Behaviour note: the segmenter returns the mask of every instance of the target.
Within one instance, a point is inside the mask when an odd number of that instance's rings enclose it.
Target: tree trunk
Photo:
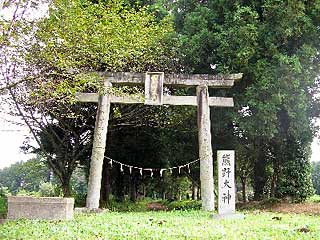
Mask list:
[[[63,197],[71,197],[71,189],[70,182],[71,176],[65,176],[62,182]]]
[[[130,176],[130,199],[132,202],[136,202],[137,194],[137,179],[135,175],[134,174]]]
[[[143,189],[142,187],[143,194],[143,198],[141,199],[145,199],[146,195],[146,187],[144,183],[143,185]]]
[[[123,202],[125,198],[124,194],[125,196],[124,189],[125,191],[124,187],[125,189],[124,182],[124,177],[120,170],[117,173],[116,179],[115,196],[117,201],[122,202]]]
[[[257,157],[257,161],[255,162],[254,171],[253,181],[254,193],[254,200],[260,200],[263,198],[264,188],[267,181],[266,172],[266,165],[267,163],[264,155],[262,150],[259,150],[259,153]]]
[[[245,177],[240,177],[242,186],[242,196],[243,202],[245,202],[246,204],[247,200],[246,189],[246,184],[247,178]]]
[[[164,190],[162,193],[162,200],[166,200],[166,192]]]
[[[198,185],[195,183],[193,183],[192,186],[192,200],[197,200],[198,198]]]
[[[270,191],[270,197],[276,197],[276,191],[278,178],[279,172],[279,165],[276,163],[279,161],[275,160],[277,162],[274,162],[274,168],[273,166],[274,170],[272,176]]]
[[[198,115],[198,135],[199,147],[200,169],[201,195],[202,203],[202,209],[206,211],[214,211],[214,193],[213,170],[213,160],[212,156],[211,135],[210,111],[209,102],[209,98],[208,87],[203,85],[197,87]]]
[[[102,180],[101,185],[101,194],[100,192],[101,197],[101,201],[105,203],[107,203],[109,202],[110,190],[111,189],[110,184],[110,166],[108,162],[109,161],[105,161],[103,165]]]
[[[104,93],[107,95],[100,95],[99,100],[95,125],[93,146],[91,159],[90,166],[90,170],[88,186],[88,192],[86,202],[86,207],[89,209],[95,209],[99,208],[100,192],[101,187],[102,169],[104,157],[106,143],[108,124],[110,108],[110,104],[109,93]],[[109,84],[105,82],[105,85]]]

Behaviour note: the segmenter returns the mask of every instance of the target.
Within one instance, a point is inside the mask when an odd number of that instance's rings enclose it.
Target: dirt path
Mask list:
[[[284,203],[280,203],[271,207],[271,211],[286,213],[293,213],[302,214],[300,213],[315,215],[320,215],[320,203],[308,203],[292,204]]]
[[[261,202],[252,202],[244,204],[239,204],[237,209],[245,209],[250,210],[259,209],[259,210],[276,212],[287,213],[305,214],[314,215],[320,215],[320,203],[285,203],[265,204],[261,204]]]
[[[156,211],[163,210],[167,210],[167,207],[164,205],[160,203],[154,202],[149,203],[147,205],[147,209],[149,210]]]

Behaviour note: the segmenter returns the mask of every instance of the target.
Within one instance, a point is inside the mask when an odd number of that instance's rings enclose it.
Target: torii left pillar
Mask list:
[[[201,86],[197,86],[197,107],[198,137],[199,148],[200,170],[201,194],[202,205],[202,209],[206,211],[214,211],[214,191],[213,168],[213,164],[211,140],[211,135],[210,112],[209,99],[208,86],[204,85],[199,85]]]
[[[108,124],[109,119],[110,107],[110,96],[107,88],[112,85],[106,81],[105,86],[104,93],[99,95],[98,102],[98,106],[95,125],[93,147],[90,165],[90,172],[88,186],[88,190],[86,202],[86,207],[89,209],[95,209],[99,208],[100,191],[101,187],[102,170],[104,157],[104,153],[106,148],[106,144]]]

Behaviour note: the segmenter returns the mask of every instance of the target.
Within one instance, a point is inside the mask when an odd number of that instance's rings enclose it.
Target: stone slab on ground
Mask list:
[[[10,219],[22,219],[20,218],[29,219],[54,220],[69,220],[73,219],[74,198],[47,197],[41,197],[19,196],[8,196],[8,211],[7,218]]]

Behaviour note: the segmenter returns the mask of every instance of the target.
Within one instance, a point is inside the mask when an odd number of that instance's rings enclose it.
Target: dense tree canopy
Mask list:
[[[15,163],[9,167],[5,168],[0,171],[0,187],[7,187],[10,192],[14,194],[20,191],[35,192],[39,191],[40,185],[45,182],[50,181],[51,173],[48,168],[43,161],[39,158],[35,158],[28,161],[24,163],[23,162]]]
[[[272,195],[290,195],[294,197],[299,188],[307,191],[300,196],[302,197],[309,192],[310,180],[308,154],[313,132],[312,119],[319,115],[319,102],[315,95],[319,90],[319,86],[316,80],[319,69],[319,10],[320,5],[319,1],[262,1],[191,1],[177,1],[175,8],[176,29],[181,35],[181,39],[186,59],[185,64],[194,72],[210,72],[210,64],[217,64],[217,72],[244,72],[244,77],[234,90],[234,95],[236,102],[236,110],[232,119],[236,119],[235,125],[236,135],[239,139],[239,144],[248,144],[248,152],[241,157],[250,159],[254,155],[254,183],[255,197],[260,198],[263,194],[268,192]],[[304,172],[301,181],[292,173]],[[292,185],[289,181],[294,181],[299,185]],[[220,120],[233,121],[229,118]],[[271,186],[268,190],[268,180]],[[271,166],[271,171],[266,170]]]

